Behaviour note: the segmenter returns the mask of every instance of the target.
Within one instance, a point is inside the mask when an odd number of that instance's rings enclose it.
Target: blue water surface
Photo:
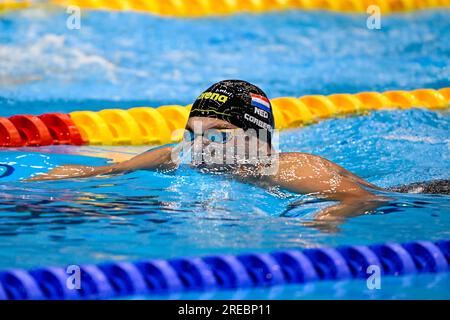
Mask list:
[[[0,243],[0,267],[30,267],[49,264],[99,262],[111,260],[131,260],[147,258],[163,258],[214,253],[234,253],[250,251],[268,251],[281,248],[305,248],[323,245],[368,244],[390,241],[403,242],[421,239],[430,240],[449,238],[450,197],[442,195],[392,194],[393,201],[371,213],[347,220],[336,229],[324,230],[303,226],[326,204],[313,202],[286,211],[289,204],[308,197],[284,192],[280,190],[271,192],[221,176],[203,174],[183,166],[174,174],[141,171],[115,177],[43,182],[21,182],[17,180],[64,163],[100,165],[106,163],[107,159],[65,154],[49,154],[46,146],[46,153],[32,152],[4,151],[0,153],[2,163],[14,166],[17,170],[0,185],[2,200],[0,204],[0,237],[5,238]],[[355,172],[369,181],[384,187],[406,183],[450,177],[449,171],[450,161],[447,150],[450,137],[448,130],[450,116],[424,110],[403,111],[380,111],[368,116],[325,121],[310,127],[283,132],[280,138],[281,151],[304,151],[320,154]],[[50,147],[53,152],[67,152],[66,147]],[[44,248],[53,254],[40,254]],[[77,147],[72,147],[70,152],[76,152]]]
[[[188,104],[215,81],[231,78],[245,79],[262,87],[270,97],[393,89],[414,89],[418,87],[442,88],[450,85],[450,10],[424,11],[382,17],[382,29],[370,31],[366,26],[367,15],[344,15],[339,13],[290,11],[255,15],[242,14],[234,16],[197,19],[172,19],[137,13],[82,11],[81,30],[69,30],[66,26],[67,15],[63,10],[36,10],[16,11],[0,17],[0,98],[0,115],[9,115],[22,111],[38,113],[44,111],[70,111],[86,108],[93,110],[114,106],[121,107],[141,105]],[[43,103],[29,104],[29,100],[37,100]]]
[[[242,78],[259,84],[271,97],[312,93],[326,93],[450,86],[450,11],[428,11],[383,17],[382,30],[367,30],[364,16],[301,11],[202,19],[171,19],[131,13],[83,12],[82,30],[68,30],[65,25],[66,14],[59,11],[26,10],[0,16],[0,116],[54,111],[67,112],[84,108],[91,110],[142,105],[187,104],[214,81],[226,78]],[[0,269],[48,266],[202,255],[218,253],[265,252],[288,248],[380,243],[388,241],[437,240],[450,238],[450,197],[442,195],[388,194],[393,200],[376,210],[347,220],[331,228],[312,228],[305,224],[330,203],[319,203],[308,197],[275,190],[270,192],[220,176],[206,175],[185,167],[172,174],[141,171],[109,178],[26,183],[18,180],[65,163],[100,165],[126,154],[139,153],[137,148],[114,148],[54,146],[0,151],[0,163],[16,168],[12,174],[0,179]],[[312,126],[281,132],[280,151],[302,151],[324,156],[379,186],[386,187],[415,182],[450,178],[450,116],[447,111],[413,110],[374,111],[371,115],[326,120]],[[408,291],[410,295],[402,295],[402,280],[389,280],[381,294],[364,293],[363,283],[339,284],[347,290],[328,290],[321,284],[311,292],[299,287],[284,288],[280,294],[272,295],[265,290],[250,292],[248,298],[372,297],[376,298],[421,297],[420,292],[434,283],[432,279],[417,277]],[[449,298],[448,278],[443,278],[426,297]],[[290,204],[304,199],[305,205],[291,208]]]

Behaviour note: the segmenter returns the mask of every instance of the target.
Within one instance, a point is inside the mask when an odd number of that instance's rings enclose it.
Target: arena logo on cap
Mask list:
[[[203,99],[210,99],[224,103],[228,100],[228,96],[219,94],[220,93],[207,92],[205,92],[199,96],[198,99],[198,100]]]
[[[259,108],[267,112],[271,113],[271,107],[269,99],[263,96],[251,93],[251,105],[255,107]]]

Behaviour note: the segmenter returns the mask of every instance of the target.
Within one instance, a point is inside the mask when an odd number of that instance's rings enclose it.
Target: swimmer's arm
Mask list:
[[[134,171],[139,170],[171,170],[176,168],[177,164],[173,160],[173,153],[175,147],[171,146],[164,147],[153,149],[136,156],[126,161],[120,163],[114,164],[111,173],[118,173]]]
[[[316,215],[316,220],[319,221],[329,220],[331,221],[342,222],[346,218],[357,216],[361,215],[369,211],[374,210],[381,206],[387,202],[387,198],[373,196],[372,197],[358,198],[353,198],[341,200],[338,204],[329,207],[324,209]]]
[[[342,201],[323,210],[316,215],[312,221],[305,221],[301,224],[308,227],[312,227],[320,230],[326,232],[334,233],[339,231],[339,226],[348,218],[358,216],[370,211],[376,209],[386,203],[387,199],[375,199],[372,201],[361,201],[356,199],[354,200],[350,200]]]
[[[270,180],[283,188],[296,193],[316,195],[315,196],[325,200],[336,201],[339,203],[323,210],[316,216],[316,220],[342,220],[346,217],[356,216],[377,208],[387,202],[387,198],[379,196],[365,188],[381,189],[369,183],[346,170],[338,166],[323,158],[306,154],[295,153],[280,154],[280,159],[278,173]]]
[[[75,178],[84,178],[107,174],[116,174],[135,171],[138,170],[168,170],[175,169],[176,165],[172,160],[172,146],[168,146],[151,150],[143,153],[128,160],[123,162],[110,165],[102,166],[62,165],[46,173],[26,180],[29,181],[52,180],[57,180]]]
[[[337,203],[326,208],[317,213],[312,221],[305,221],[303,225],[316,228],[325,232],[337,232],[340,225],[345,222],[348,218],[359,216],[376,209],[387,203],[389,199],[385,197],[376,195],[366,190],[353,181],[349,181],[344,177],[339,187],[335,192],[325,192],[321,194],[317,191],[316,196],[324,200],[337,201]]]

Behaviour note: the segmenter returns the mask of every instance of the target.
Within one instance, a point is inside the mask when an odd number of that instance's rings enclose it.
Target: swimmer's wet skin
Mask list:
[[[29,179],[30,180],[52,180],[73,178],[90,177],[99,175],[124,173],[139,170],[175,170],[179,164],[173,156],[181,146],[200,146],[200,153],[209,147],[220,145],[225,149],[234,151],[233,157],[238,158],[236,148],[239,138],[239,134],[228,134],[232,131],[246,133],[245,146],[257,145],[257,161],[239,162],[240,161],[228,162],[229,158],[223,157],[227,161],[225,165],[218,165],[202,161],[191,165],[200,169],[204,172],[222,172],[242,181],[259,185],[264,188],[277,187],[296,193],[313,195],[319,199],[337,201],[338,203],[323,210],[316,216],[316,220],[331,220],[338,221],[342,218],[360,214],[375,209],[390,200],[374,193],[382,189],[366,181],[338,165],[319,156],[296,152],[277,153],[273,148],[271,143],[273,131],[275,127],[270,101],[262,90],[248,82],[235,80],[226,80],[215,84],[198,97],[192,107],[186,128],[188,134],[178,146],[166,146],[148,151],[121,163],[98,167],[69,165],[59,167],[45,174]],[[272,159],[269,164],[259,160],[263,159]]]

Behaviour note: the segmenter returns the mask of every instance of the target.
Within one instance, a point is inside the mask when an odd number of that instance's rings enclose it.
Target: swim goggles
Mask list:
[[[183,137],[183,140],[187,142],[192,142],[199,136],[203,137],[211,142],[217,143],[224,144],[230,141],[235,135],[235,133],[236,129],[210,129],[201,134],[197,134],[190,130],[186,130]]]

